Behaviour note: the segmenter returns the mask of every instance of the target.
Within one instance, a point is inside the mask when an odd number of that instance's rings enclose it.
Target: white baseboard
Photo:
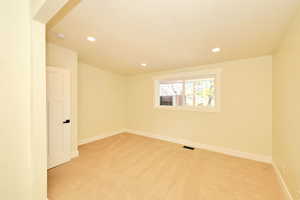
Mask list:
[[[99,135],[92,137],[84,139],[79,141],[79,146],[82,145],[93,142],[98,140],[103,139],[107,137],[113,136],[114,135],[119,134],[124,132],[124,130],[119,130],[117,131],[110,132],[106,133],[103,133]]]
[[[79,151],[77,149],[75,152],[74,150],[71,154],[71,159],[75,158],[79,156]]]
[[[81,140],[78,145],[81,145],[89,143],[108,137],[125,132],[144,136],[148,137],[162,140],[179,144],[191,146],[193,147],[207,150],[224,154],[232,156],[237,157],[253,160],[266,163],[272,164],[272,157],[270,156],[266,156],[254,154],[251,153],[238,151],[221,147],[214,146],[212,145],[202,144],[193,142],[183,139],[174,138],[166,136],[149,133],[142,131],[127,129],[123,129],[121,130],[115,131],[108,133],[104,133],[100,135],[85,139]]]
[[[271,164],[272,162],[272,157],[270,156],[257,155],[255,154],[244,152],[234,150],[221,147],[219,147],[211,145],[197,143],[193,142],[183,139],[174,138],[166,136],[158,135],[135,130],[126,129],[122,132],[126,132],[144,136],[162,140],[179,144],[191,146],[193,147],[207,150],[224,154],[237,157],[253,160],[257,161]]]
[[[293,200],[293,198],[286,184],[280,171],[275,162],[272,163],[273,166],[278,179],[278,181],[282,190],[284,194],[285,200]]]

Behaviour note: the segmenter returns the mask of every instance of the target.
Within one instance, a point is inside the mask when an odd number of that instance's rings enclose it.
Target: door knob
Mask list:
[[[68,119],[64,121],[63,120],[63,124],[70,123],[70,120]]]

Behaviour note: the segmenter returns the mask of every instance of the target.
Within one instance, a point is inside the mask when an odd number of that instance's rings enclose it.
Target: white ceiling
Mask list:
[[[126,74],[132,74],[147,71],[154,71],[195,66],[204,64],[220,62],[228,60],[246,58],[270,54],[278,44],[287,26],[299,5],[300,0],[129,0],[82,0],[71,12],[50,30],[48,30],[48,40],[52,42],[77,51],[79,55],[79,59],[86,63]],[[213,47],[222,47],[222,52],[215,54],[210,52]],[[98,39],[93,43],[86,41],[86,36],[93,36]],[[65,34],[65,39],[58,39],[55,33],[61,33]],[[140,63],[147,63],[148,67],[141,67]]]

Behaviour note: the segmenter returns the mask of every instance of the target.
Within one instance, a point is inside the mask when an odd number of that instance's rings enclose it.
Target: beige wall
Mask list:
[[[126,97],[124,85],[125,82],[124,77],[114,73],[106,71],[100,69],[83,63],[79,63],[78,82],[78,95],[79,139],[79,141],[96,136],[106,135],[120,130],[125,127],[124,118],[125,101],[124,100]]]
[[[288,186],[290,191],[295,199],[300,199],[300,126],[299,122],[300,116],[300,94],[299,90],[300,86],[300,10],[298,14],[291,25],[280,46],[279,50],[275,53],[273,61],[274,66],[273,81],[273,103],[274,101],[273,110],[273,158],[281,172]]]
[[[70,70],[71,74],[71,107],[72,137],[72,150],[73,154],[75,154],[77,150],[78,138],[77,128],[78,124],[77,117],[77,98],[78,85],[77,81],[78,79],[77,75],[78,67],[78,57],[77,53],[69,49],[64,48],[54,44],[48,43],[47,46],[47,51],[46,58],[47,66],[60,67]]]
[[[222,68],[221,81],[221,112],[213,113],[190,111],[178,111],[154,109],[153,104],[154,87],[152,76],[171,73],[172,71],[153,74],[146,74],[134,76],[128,78],[127,99],[128,104],[127,113],[127,128],[175,138],[185,139],[202,144],[207,144],[260,155],[271,156],[272,152],[272,56],[258,58],[228,62],[199,67],[198,69],[211,67],[212,68]],[[191,70],[196,70],[197,68],[191,68]]]
[[[0,10],[1,15],[0,20],[1,27],[0,34],[0,89],[0,122],[0,132],[1,136],[0,143],[0,199],[4,199],[11,200],[16,199],[31,200],[31,181],[30,158],[30,117],[31,65],[30,55],[31,53],[30,34],[31,30],[30,19],[30,7],[29,0],[12,0],[8,1],[1,1]]]
[[[46,50],[45,33],[45,24],[36,21],[32,21],[31,26],[32,33],[31,36],[31,80],[31,155],[32,185],[33,190],[32,193],[32,200],[46,199],[47,195],[47,134],[46,111],[46,67],[45,62],[46,64],[45,54]]]
[[[47,0],[31,0],[31,12],[33,16],[37,14],[37,13],[40,9],[45,3]]]

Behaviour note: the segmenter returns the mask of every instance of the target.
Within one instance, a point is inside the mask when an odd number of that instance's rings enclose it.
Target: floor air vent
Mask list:
[[[183,148],[190,150],[194,150],[194,147],[187,146],[183,146]]]

